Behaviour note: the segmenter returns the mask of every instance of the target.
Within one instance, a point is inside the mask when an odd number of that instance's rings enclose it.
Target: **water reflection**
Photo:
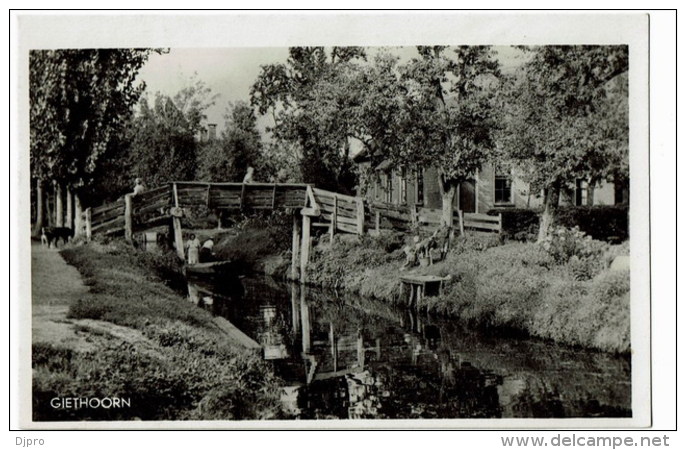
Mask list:
[[[299,286],[276,283],[270,279],[247,279],[216,282],[195,280],[189,286],[189,300],[226,318],[262,345],[264,358],[272,363],[276,372],[284,382],[282,401],[286,412],[296,418],[382,418],[623,417],[630,416],[630,369],[628,359],[572,349],[534,340],[495,337],[471,331],[453,321],[430,317],[407,310],[397,310],[385,304],[353,296],[341,296]]]

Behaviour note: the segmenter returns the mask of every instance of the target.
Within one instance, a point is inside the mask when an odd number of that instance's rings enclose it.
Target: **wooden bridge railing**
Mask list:
[[[289,183],[254,183],[248,184],[234,183],[177,182],[173,182],[136,195],[128,194],[114,202],[89,209],[83,215],[84,222],[92,234],[123,234],[128,237],[134,232],[143,230],[162,224],[170,218],[170,209],[175,206],[182,208],[204,206],[214,210],[250,209],[305,208],[308,204],[307,193],[308,185]]]

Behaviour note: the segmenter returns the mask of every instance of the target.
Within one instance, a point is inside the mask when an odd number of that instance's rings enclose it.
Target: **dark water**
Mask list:
[[[226,318],[263,347],[262,354],[284,381],[282,398],[285,411],[297,418],[465,418],[631,417],[630,359],[565,347],[538,340],[499,336],[469,329],[455,321],[393,308],[383,303],[354,296],[274,282],[266,277],[227,281],[196,280],[188,286],[192,300]]]

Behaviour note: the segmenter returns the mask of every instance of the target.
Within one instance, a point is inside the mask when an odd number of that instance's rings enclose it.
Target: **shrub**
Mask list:
[[[612,242],[621,242],[628,239],[628,205],[598,205],[594,206],[561,206],[557,211],[555,224],[568,228],[578,227],[582,231],[597,240]],[[495,209],[488,211],[489,215],[502,214],[503,228],[503,234],[507,239],[523,241],[536,239],[539,227],[540,211],[533,209],[516,208],[518,209]]]
[[[514,209],[495,209],[491,210],[486,214],[493,215],[502,214],[502,233],[505,238],[510,240],[525,241],[535,240],[537,236],[539,225],[539,211],[533,209],[519,208]]]
[[[628,217],[629,209],[628,205],[616,205],[612,206],[600,205],[594,206],[570,206],[560,207],[557,212],[555,224],[569,228],[576,227],[593,238],[599,240],[614,242],[620,242],[625,240],[629,237],[628,230]]]
[[[595,259],[600,259],[607,248],[607,244],[594,240],[581,231],[576,227],[569,229],[562,227],[554,227],[549,233],[539,244],[557,263],[563,264],[568,262],[573,256],[580,260]]]

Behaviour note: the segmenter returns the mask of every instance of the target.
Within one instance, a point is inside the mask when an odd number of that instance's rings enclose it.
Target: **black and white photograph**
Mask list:
[[[209,43],[149,38],[150,46],[128,40],[24,47],[25,130],[25,249],[30,285],[26,309],[25,425],[34,428],[113,424],[118,428],[154,427],[159,422],[210,426],[349,427],[360,426],[474,426],[473,418],[499,428],[514,419],[531,419],[531,424],[642,425],[650,414],[648,336],[646,167],[645,120],[645,82],[647,21],[644,16],[616,16],[619,29],[632,29],[636,40],[496,39],[455,28],[452,38],[388,40],[302,38],[251,42],[217,36]],[[49,21],[42,15],[32,26]]]

